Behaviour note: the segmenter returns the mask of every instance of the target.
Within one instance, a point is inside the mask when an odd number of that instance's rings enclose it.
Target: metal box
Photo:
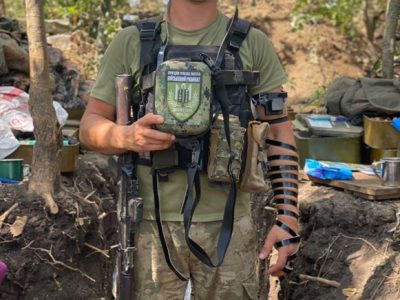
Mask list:
[[[338,162],[355,163],[361,163],[361,136],[357,137],[348,137],[344,136],[340,137],[330,137],[308,136],[300,132],[294,132],[299,158],[299,163],[301,167],[304,167],[304,163],[307,158],[318,160],[322,160]]]
[[[393,120],[384,120],[377,118],[372,118],[365,116],[363,117],[364,124],[364,143],[372,148],[377,149],[396,149],[399,147],[400,139],[400,133],[393,128],[391,124]]]

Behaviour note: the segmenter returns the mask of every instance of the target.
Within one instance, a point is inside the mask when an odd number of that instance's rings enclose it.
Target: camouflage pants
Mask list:
[[[183,222],[163,222],[166,240],[169,245],[171,259],[176,267],[192,281],[192,299],[200,300],[227,299],[256,299],[258,290],[258,278],[256,269],[257,255],[257,239],[254,226],[249,216],[244,216],[235,220],[233,235],[223,263],[219,268],[210,268],[197,259],[188,249],[184,237]],[[141,224],[138,236],[138,247],[135,272],[136,299],[145,300],[183,299],[187,284],[176,277],[166,264],[158,234],[156,222],[144,220]],[[216,246],[221,222],[201,222],[192,224],[191,237],[211,255]]]

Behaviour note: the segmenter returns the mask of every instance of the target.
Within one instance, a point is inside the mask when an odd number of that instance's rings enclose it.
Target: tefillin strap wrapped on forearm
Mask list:
[[[274,204],[277,208],[277,215],[282,216],[291,217],[297,220],[299,217],[297,210],[298,184],[298,163],[297,150],[295,146],[275,140],[270,139],[266,139],[266,144],[288,150],[297,155],[290,155],[286,154],[282,155],[272,155],[268,157],[269,164],[268,169],[268,176],[271,181],[274,195]],[[279,227],[293,237],[280,241],[275,244],[275,248],[279,249],[281,247],[300,242],[300,236],[291,228],[288,225],[277,219],[275,225]],[[289,261],[284,270],[287,273],[291,271],[292,267],[290,261],[295,257],[290,255]]]

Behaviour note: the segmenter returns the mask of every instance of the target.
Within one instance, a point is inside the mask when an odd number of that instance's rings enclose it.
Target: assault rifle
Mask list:
[[[138,226],[142,219],[143,205],[143,201],[138,194],[138,181],[136,175],[136,168],[135,163],[136,155],[132,152],[126,152],[118,156],[119,191],[118,195],[117,210],[119,243],[114,247],[118,248],[118,253],[115,267],[116,295],[116,300],[127,300],[133,299],[134,287],[134,258],[136,249],[134,245],[134,235],[138,228]],[[117,74],[115,79],[116,95],[116,123],[120,125],[130,125],[136,118],[131,100],[131,96],[132,76],[127,74]]]

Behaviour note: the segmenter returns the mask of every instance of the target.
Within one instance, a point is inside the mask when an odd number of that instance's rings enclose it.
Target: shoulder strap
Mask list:
[[[141,44],[140,60],[141,72],[142,74],[147,65],[151,68],[151,64],[155,64],[154,52],[160,48],[161,44],[160,34],[161,32],[161,24],[163,20],[162,14],[158,16],[138,21],[135,24],[139,31]]]
[[[251,28],[251,24],[249,21],[238,18],[237,17],[234,21],[233,26],[233,30],[231,34],[229,42],[228,49],[232,51],[238,51],[246,37]]]

